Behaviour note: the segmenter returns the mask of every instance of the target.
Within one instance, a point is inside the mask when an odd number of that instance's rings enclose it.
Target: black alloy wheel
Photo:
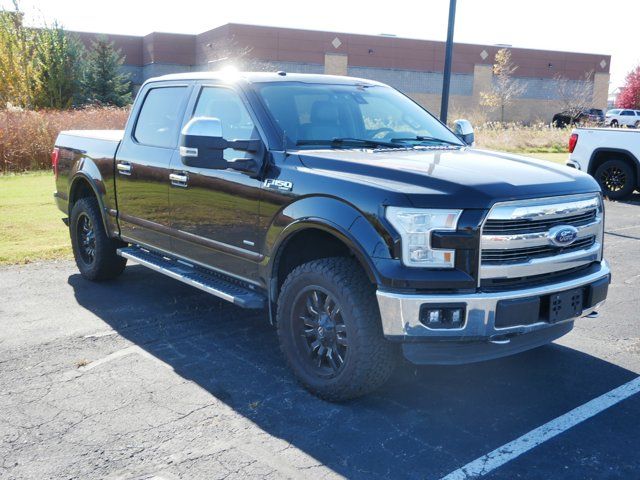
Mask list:
[[[89,265],[95,261],[96,245],[95,233],[93,224],[88,215],[83,211],[79,216],[76,227],[77,231],[76,233],[78,241],[78,252],[84,262]]]
[[[633,168],[626,162],[620,159],[612,159],[605,162],[597,168],[594,176],[600,186],[605,197],[614,200],[623,199],[631,195],[636,187],[636,176]]]
[[[337,375],[344,366],[348,353],[348,345],[347,330],[343,320],[339,303],[328,291],[319,286],[310,286],[300,292],[294,306],[294,316],[298,319],[299,351],[304,352],[301,360],[305,363],[307,368],[313,371],[316,375],[329,378]]]

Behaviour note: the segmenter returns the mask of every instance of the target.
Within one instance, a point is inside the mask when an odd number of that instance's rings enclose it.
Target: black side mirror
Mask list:
[[[260,164],[252,158],[229,161],[224,159],[224,150],[228,148],[259,153],[263,148],[262,140],[235,140],[227,141],[222,136],[222,125],[219,119],[211,117],[197,117],[190,120],[183,128],[180,138],[180,154],[183,164],[194,167],[214,169],[225,169],[229,168],[253,174],[259,172]]]
[[[475,139],[474,131],[472,125],[468,120],[464,119],[459,119],[454,122],[454,126],[453,130],[457,137],[461,139],[464,143],[470,146],[473,146]]]

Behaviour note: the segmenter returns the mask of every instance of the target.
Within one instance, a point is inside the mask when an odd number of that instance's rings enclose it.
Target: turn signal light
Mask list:
[[[568,147],[569,153],[573,153],[574,150],[576,146],[578,139],[578,134],[576,133],[572,133],[574,134],[571,134]]]

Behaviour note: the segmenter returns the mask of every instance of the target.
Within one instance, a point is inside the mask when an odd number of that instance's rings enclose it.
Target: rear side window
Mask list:
[[[162,87],[150,89],[147,94],[137,119],[134,134],[134,138],[140,143],[146,145],[167,148],[174,148],[177,143],[177,134],[182,118],[182,106],[187,91],[187,87]]]

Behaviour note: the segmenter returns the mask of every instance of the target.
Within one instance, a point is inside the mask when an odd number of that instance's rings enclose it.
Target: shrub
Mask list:
[[[50,168],[50,154],[58,133],[63,130],[82,129],[123,129],[128,115],[128,108],[105,107],[101,108],[88,108],[72,110],[50,110],[28,111],[12,109],[0,110],[0,168],[3,173]]]

